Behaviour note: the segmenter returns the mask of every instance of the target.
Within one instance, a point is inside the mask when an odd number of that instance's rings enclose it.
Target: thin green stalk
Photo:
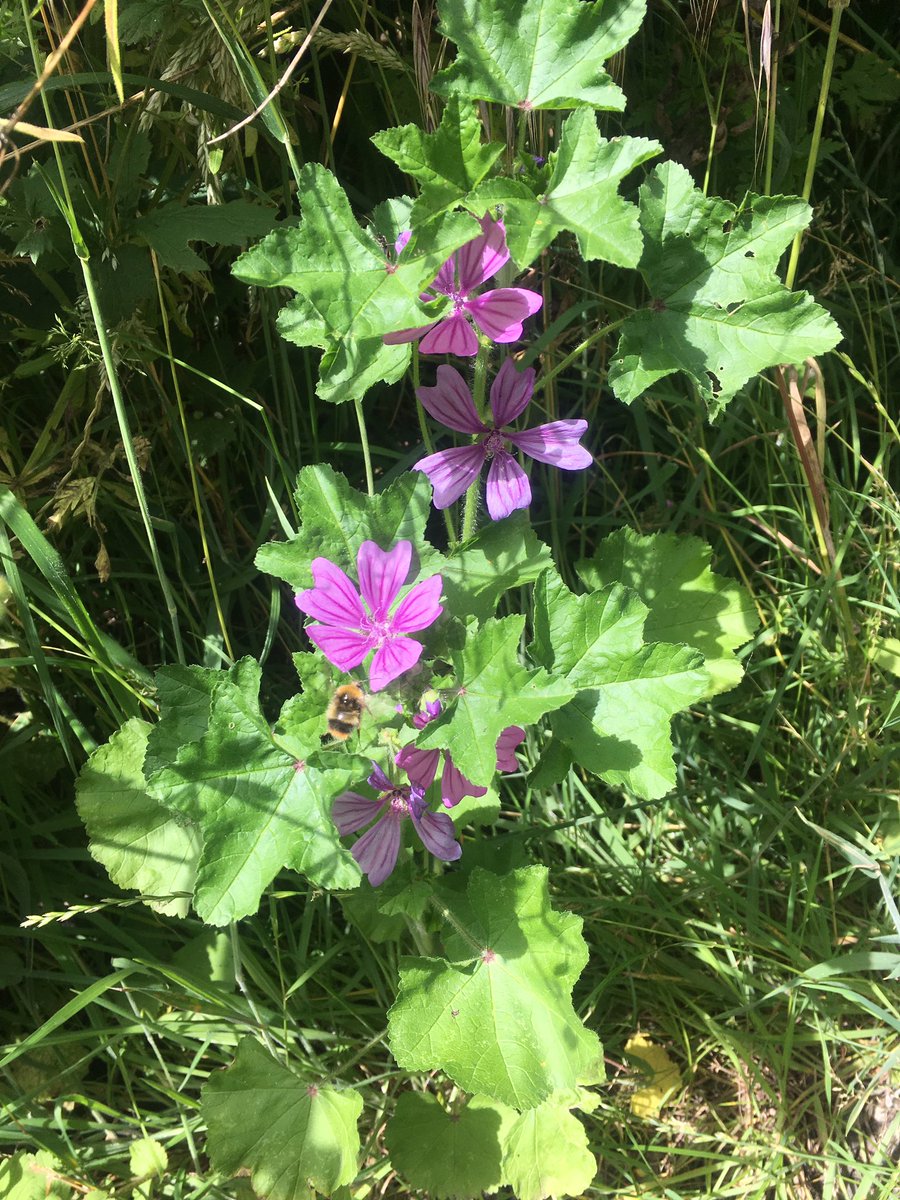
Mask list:
[[[54,197],[68,225],[76,255],[80,262],[93,321],[101,351],[108,384],[113,401],[122,442],[153,562],[172,627],[178,661],[182,663],[186,662],[173,593],[164,569],[158,548],[132,439],[123,397],[92,273],[89,264],[89,251],[79,229],[65,171],[59,143],[53,142],[53,149],[64,199],[54,192]],[[23,0],[22,8],[35,70],[40,73],[39,53],[34,37],[28,4]],[[41,98],[48,127],[52,127],[53,123],[46,91],[41,90]]]
[[[174,596],[160,556],[147,500],[135,452],[123,395],[121,389],[91,270],[87,258],[80,258],[81,265],[92,316],[99,343],[122,442],[152,559],[172,628],[177,659],[182,664],[186,662]]]
[[[170,328],[156,255],[151,251],[164,335],[173,386],[180,420],[195,509],[203,554],[218,622],[227,654],[234,662],[234,653],[227,628],[213,566],[213,557],[210,552],[206,532],[205,523],[185,412],[170,334]]]
[[[423,406],[416,399],[414,401],[423,443],[429,455],[434,454],[434,446],[428,429]],[[420,366],[418,345],[413,343],[412,358],[412,367],[414,396],[417,392],[420,381]],[[454,524],[449,509],[443,509],[442,512],[449,539],[450,546],[454,547],[458,541]]]
[[[359,430],[361,446],[363,454],[366,478],[367,494],[372,497],[375,493],[373,474],[370,451],[364,415],[361,400],[355,399],[354,406]]]
[[[474,369],[473,398],[476,411],[480,419],[484,420],[487,362],[490,344],[481,339]],[[474,535],[480,489],[480,479],[476,479],[466,492],[463,520],[462,541],[466,542]]]
[[[840,24],[843,11],[850,0],[831,0],[832,16],[825,61],[803,188],[801,194],[805,201],[810,199],[817,161],[838,40]],[[791,253],[784,282],[789,289],[793,287],[797,269],[803,231],[797,233],[792,244]]]
[[[575,361],[593,344],[609,333],[617,329],[624,324],[630,313],[614,322],[600,328],[585,339],[571,352],[567,355],[551,370],[542,374],[536,382],[534,390],[535,395],[542,391],[551,380]]]
[[[772,34],[772,53],[768,81],[767,110],[767,134],[764,191],[766,195],[771,195],[774,161],[776,108],[777,104],[777,86],[780,57],[779,53],[781,21],[781,0],[776,0],[773,17]]]

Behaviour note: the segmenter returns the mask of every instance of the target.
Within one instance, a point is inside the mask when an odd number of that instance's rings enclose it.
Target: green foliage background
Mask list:
[[[299,468],[324,462],[363,486],[360,434],[352,404],[322,404],[315,394],[319,351],[281,339],[275,317],[288,297],[239,284],[229,270],[240,249],[293,210],[293,166],[333,169],[357,213],[410,189],[403,167],[378,152],[369,137],[390,125],[438,126],[440,106],[425,82],[449,60],[429,5],[334,3],[290,84],[254,126],[209,146],[263,98],[317,16],[316,6],[227,5],[216,0],[119,0],[123,104],[117,98],[100,7],[95,8],[25,119],[78,131],[84,143],[62,147],[62,177],[49,147],[18,131],[4,148],[0,210],[0,556],[0,863],[4,893],[2,1149],[49,1156],[11,1160],[0,1177],[0,1194],[47,1194],[68,1196],[69,1180],[102,1192],[248,1194],[226,1152],[211,1170],[197,1105],[246,1037],[271,1036],[299,1072],[342,1084],[364,1072],[360,1194],[408,1195],[401,1171],[428,1170],[405,1145],[382,1144],[378,1125],[401,1083],[383,1039],[398,974],[404,898],[345,906],[278,874],[259,914],[224,934],[132,904],[89,857],[72,785],[78,767],[123,721],[155,721],[151,673],[163,661],[217,667],[250,653],[266,663],[260,711],[272,721],[294,688],[298,625],[289,588],[254,566],[259,547],[297,528],[294,487]],[[897,19],[888,4],[843,11],[797,282],[828,308],[846,335],[806,399],[821,479],[798,452],[771,373],[743,388],[714,426],[692,381],[672,374],[626,408],[606,387],[617,336],[577,349],[609,317],[610,297],[640,305],[635,273],[580,258],[574,229],[533,260],[546,291],[540,353],[545,374],[569,360],[541,397],[548,413],[587,415],[599,468],[574,482],[535,471],[533,518],[570,591],[626,583],[636,546],[599,562],[601,539],[622,529],[695,535],[711,544],[713,566],[748,587],[759,624],[739,690],[719,697],[712,679],[676,726],[676,790],[642,805],[527,746],[539,776],[505,780],[487,869],[550,866],[554,909],[581,918],[591,963],[572,994],[576,1013],[603,1036],[609,1077],[594,1111],[542,1113],[549,1142],[574,1121],[600,1163],[591,1195],[754,1196],[892,1196],[898,1182],[898,955],[889,905],[898,875],[898,589],[896,258]],[[778,73],[760,90],[761,10],[654,0],[638,34],[607,68],[628,106],[602,115],[604,135],[653,139],[709,194],[739,205],[748,189],[772,196],[802,191],[833,11],[781,2]],[[11,113],[70,24],[61,9],[1,3],[0,116]],[[365,401],[378,489],[403,476],[421,452],[409,380],[374,386]],[[683,1087],[656,1123],[634,1117],[629,1100],[643,1078],[623,1047],[638,1026],[671,1050]],[[99,339],[70,231],[52,197],[66,186],[87,251],[123,395],[118,409],[106,385]],[[537,111],[526,152],[546,157],[557,130]],[[469,1116],[475,1139],[510,1117],[502,1106]],[[671,615],[656,595],[641,595],[662,630]],[[323,1163],[326,1185],[344,1186],[346,1163]],[[338,1087],[334,1121],[350,1111]],[[520,1162],[521,1189],[536,1186]]]

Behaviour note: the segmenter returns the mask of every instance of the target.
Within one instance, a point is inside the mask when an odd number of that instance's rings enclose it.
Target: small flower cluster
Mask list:
[[[414,468],[426,474],[434,490],[434,506],[446,509],[475,483],[485,462],[491,463],[486,486],[487,509],[492,519],[499,520],[531,504],[532,494],[528,477],[507,449],[507,443],[532,458],[564,470],[581,470],[591,465],[593,458],[579,442],[588,429],[585,419],[552,421],[517,433],[505,430],[527,408],[534,390],[535,370],[518,371],[512,359],[506,358],[490,388],[491,425],[484,422],[462,377],[452,366],[438,366],[436,386],[417,388],[417,397],[429,414],[449,429],[476,438],[471,444],[434,453],[417,462]],[[481,220],[482,233],[450,257],[421,299],[428,301],[441,294],[452,300],[452,314],[432,324],[384,336],[384,342],[391,344],[420,340],[420,352],[470,357],[478,353],[480,343],[467,318],[471,319],[483,336],[498,344],[509,344],[522,337],[524,320],[541,309],[542,296],[526,288],[498,288],[478,295],[475,290],[495,275],[510,259],[503,222],[486,215]],[[401,253],[410,236],[403,234],[395,247]]]
[[[585,420],[558,420],[516,432],[508,428],[526,409],[534,392],[535,370],[518,371],[512,358],[505,359],[490,387],[490,423],[479,413],[472,394],[459,372],[448,364],[437,367],[435,386],[418,387],[417,397],[427,412],[449,429],[469,437],[468,444],[430,454],[414,465],[432,482],[434,506],[445,509],[475,485],[485,464],[489,463],[485,500],[491,519],[499,520],[532,503],[530,480],[507,447],[566,471],[589,467],[593,456],[579,443],[588,428]],[[369,658],[369,686],[376,693],[418,664],[424,646],[411,636],[430,627],[441,614],[442,577],[438,573],[414,584],[400,600],[412,563],[412,543],[402,540],[386,551],[370,540],[362,543],[356,558],[358,586],[333,562],[320,556],[312,561],[313,587],[297,594],[296,605],[315,622],[305,632],[331,663],[346,673]],[[448,749],[423,750],[410,743],[395,756],[394,765],[407,782],[394,782],[375,762],[367,782],[380,798],[372,799],[353,791],[342,794],[333,805],[333,818],[342,837],[369,827],[355,843],[351,852],[373,887],[385,882],[397,863],[405,820],[409,819],[422,844],[438,859],[452,863],[462,854],[452,821],[445,812],[432,812],[425,797],[439,770],[442,806],[452,810],[465,796],[482,797],[488,789],[470,781],[455,765]],[[450,315],[428,325],[385,336],[387,344],[419,341],[422,353],[472,357],[480,352],[479,336],[506,345],[522,337],[524,320],[542,308],[542,297],[526,288],[500,288],[478,292],[510,259],[503,222],[486,214],[480,222],[482,233],[451,256],[421,298],[427,302],[442,296],[452,300]],[[496,770],[507,772],[516,770],[515,750],[526,734],[520,726],[504,729],[496,744]],[[412,720],[418,730],[441,715],[442,703],[433,699]],[[395,249],[401,255],[410,235],[400,236]]]
[[[442,803],[452,809],[465,795],[484,796],[488,789],[473,784],[455,767],[448,751],[422,751],[411,745],[402,749],[395,757],[395,765],[405,773],[408,783],[394,783],[375,762],[367,782],[379,795],[379,799],[369,799],[356,792],[346,792],[336,799],[331,813],[341,836],[356,832],[375,821],[363,836],[356,841],[351,852],[374,888],[387,879],[395,867],[400,850],[404,820],[408,818],[423,845],[439,860],[449,862],[457,860],[462,853],[450,816],[429,810],[425,796],[435,778],[440,756],[445,757],[441,785]],[[524,739],[525,729],[513,725],[502,732],[496,744],[497,770],[507,772],[517,770],[514,748]],[[415,726],[421,728],[440,713],[440,702],[434,702],[412,720]]]

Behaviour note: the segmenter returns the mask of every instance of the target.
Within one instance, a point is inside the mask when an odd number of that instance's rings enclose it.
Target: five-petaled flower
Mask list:
[[[536,460],[567,470],[582,470],[593,463],[592,454],[578,443],[588,428],[584,419],[552,421],[518,433],[503,430],[525,410],[533,392],[535,373],[531,368],[519,373],[510,357],[503,363],[491,386],[490,403],[494,424],[488,427],[479,417],[470,392],[458,371],[446,365],[437,367],[437,384],[433,387],[418,387],[417,396],[427,411],[437,420],[457,432],[480,436],[475,443],[438,452],[419,461],[414,467],[427,475],[434,489],[434,505],[440,509],[446,508],[462,495],[478,476],[485,461],[492,460],[486,487],[487,508],[492,519],[497,520],[531,504],[531,489],[528,477],[505,446],[509,443]]]
[[[298,594],[295,601],[300,610],[321,623],[306,627],[307,635],[333,665],[346,672],[360,665],[371,651],[376,651],[368,669],[371,691],[378,691],[414,666],[422,655],[423,645],[407,635],[429,627],[443,611],[439,601],[443,584],[441,575],[434,575],[412,587],[393,612],[392,608],[409,572],[412,548],[410,541],[400,540],[390,551],[383,551],[372,541],[364,541],[357,552],[357,567],[361,596],[343,570],[324,557],[314,559],[311,566],[315,586]]]
[[[433,749],[425,750],[410,744],[401,749],[395,758],[395,763],[406,771],[412,783],[427,788],[435,777],[442,754],[444,763],[441,779],[441,799],[445,807],[452,808],[465,796],[469,795],[477,798],[485,795],[488,789],[474,784],[456,767],[448,750]],[[501,733],[496,744],[496,770],[506,772],[516,771],[517,764],[514,753],[515,748],[525,737],[525,730],[518,726],[509,726]],[[439,716],[442,710],[440,701],[428,701],[424,710],[413,716],[413,723],[419,730]]]
[[[452,310],[449,316],[428,325],[384,335],[385,344],[398,344],[422,339],[419,347],[422,353],[473,356],[478,352],[478,339],[466,317],[471,317],[478,329],[496,343],[512,343],[522,336],[524,320],[542,307],[542,298],[538,293],[522,288],[501,288],[474,295],[475,290],[499,271],[510,258],[503,222],[486,215],[481,219],[482,234],[464,245],[447,260],[430,286],[432,292],[452,299]],[[399,254],[411,236],[407,232],[398,239],[396,247]],[[437,297],[425,291],[420,298],[427,303]]]
[[[451,818],[442,813],[433,813],[427,807],[424,795],[431,780],[423,786],[419,783],[399,784],[392,782],[375,762],[367,783],[381,794],[379,799],[369,799],[355,792],[344,793],[335,800],[331,813],[341,837],[366,827],[377,816],[379,820],[353,845],[351,853],[374,888],[387,879],[395,867],[401,844],[403,821],[409,817],[422,843],[437,858],[447,862],[458,860],[462,852]]]

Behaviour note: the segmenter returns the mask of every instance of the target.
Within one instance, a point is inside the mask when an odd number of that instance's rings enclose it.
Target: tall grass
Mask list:
[[[131,1190],[130,1143],[152,1135],[168,1150],[168,1170],[148,1188],[164,1195],[239,1195],[247,1184],[210,1175],[198,1110],[199,1088],[249,1030],[321,1076],[364,1082],[366,1156],[353,1196],[406,1194],[385,1159],[379,1130],[400,1078],[382,1041],[401,947],[377,915],[277,879],[258,915],[225,934],[162,918],[118,895],[89,858],[73,802],[73,776],[88,753],[130,715],[153,716],[152,669],[169,660],[218,666],[248,652],[266,657],[270,706],[291,689],[296,632],[281,587],[253,569],[257,546],[297,524],[290,487],[300,465],[328,460],[364,486],[359,427],[350,406],[323,406],[314,399],[315,360],[278,338],[271,295],[250,295],[228,275],[233,247],[200,247],[205,272],[166,268],[134,234],[136,218],[172,201],[215,203],[246,196],[290,217],[297,163],[327,161],[362,213],[407,185],[366,140],[379,127],[435,116],[421,81],[446,52],[426,6],[335,2],[293,79],[253,129],[208,146],[273,88],[319,8],[170,0],[119,5],[124,104],[108,71],[103,23],[86,22],[27,118],[79,131],[84,144],[6,148],[3,169],[0,479],[0,715],[4,948],[3,1147],[52,1150],[77,1189]],[[836,33],[818,157],[811,148],[832,14],[777,2],[768,92],[760,52],[760,13],[737,3],[690,5],[656,2],[641,33],[617,65],[631,105],[606,128],[657,137],[712,192],[738,200],[747,189],[799,192],[809,171],[816,220],[797,258],[797,284],[821,295],[846,332],[842,350],[821,363],[820,397],[805,396],[834,554],[823,548],[808,465],[798,455],[775,378],[757,379],[710,428],[696,399],[676,383],[625,410],[602,386],[614,334],[582,346],[604,320],[604,298],[623,286],[616,272],[578,267],[564,244],[541,264],[550,305],[541,352],[546,373],[578,351],[540,398],[551,413],[577,407],[590,417],[599,470],[571,489],[536,475],[537,524],[564,569],[619,524],[696,533],[714,545],[716,566],[750,588],[761,622],[740,687],[677,722],[678,790],[645,806],[576,775],[540,793],[509,777],[492,854],[512,862],[522,852],[521,811],[532,821],[529,851],[552,865],[556,904],[582,915],[592,956],[577,1003],[607,1044],[609,1082],[586,1125],[601,1168],[589,1196],[891,1198],[900,1186],[900,1029],[897,934],[884,893],[896,895],[900,842],[896,687],[900,510],[895,489],[898,430],[890,393],[899,353],[890,249],[897,65],[891,13],[846,9]],[[75,12],[8,7],[0,109],[12,112],[36,74],[29,43],[42,55],[61,43]],[[365,400],[375,485],[412,460],[420,445],[407,387],[380,390]],[[629,1102],[644,1078],[623,1047],[637,1029],[666,1047],[681,1071],[681,1087],[656,1120],[636,1118]],[[93,298],[71,235],[74,220],[88,247]],[[535,144],[545,154],[556,131],[536,125]]]

